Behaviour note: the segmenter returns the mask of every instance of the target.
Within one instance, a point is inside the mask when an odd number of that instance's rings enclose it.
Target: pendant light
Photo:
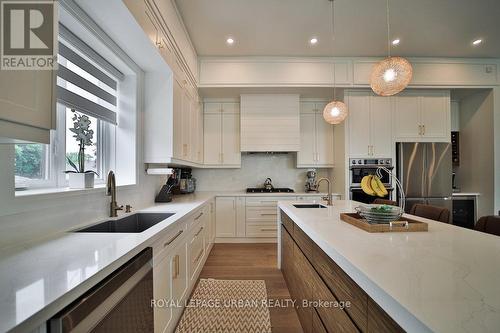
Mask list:
[[[330,124],[340,124],[347,118],[348,112],[346,104],[340,101],[336,101],[336,95],[335,66],[333,62],[333,72],[332,70],[333,76],[333,101],[326,105],[323,111],[323,116],[325,121]],[[334,24],[334,0],[328,0],[331,2],[332,24],[332,47],[334,42],[335,37]]]
[[[389,0],[386,0],[387,26],[388,57],[376,64],[372,70],[370,84],[373,91],[377,94],[383,96],[392,96],[402,91],[407,87],[411,80],[413,72],[412,66],[408,60],[402,57],[392,57],[391,54],[390,31]]]

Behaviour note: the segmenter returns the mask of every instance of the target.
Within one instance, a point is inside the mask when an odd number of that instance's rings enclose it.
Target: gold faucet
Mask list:
[[[110,170],[107,177],[107,196],[111,196],[110,209],[110,217],[117,217],[117,211],[119,210],[123,210],[123,206],[118,206],[116,200],[116,183],[115,176],[114,172]]]
[[[318,188],[319,188],[319,184],[324,180],[325,181],[327,181],[328,187],[328,194],[327,196],[322,198],[322,199],[327,201],[327,205],[330,206],[334,205],[332,203],[333,197],[331,189],[331,183],[329,179],[323,177],[318,180],[317,183]]]

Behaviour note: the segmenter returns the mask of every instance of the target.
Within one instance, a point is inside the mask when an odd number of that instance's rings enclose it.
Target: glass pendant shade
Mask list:
[[[335,124],[339,124],[345,120],[348,114],[347,107],[345,103],[338,101],[333,101],[326,105],[324,109],[323,114],[324,119],[327,123],[335,125]]]
[[[400,92],[406,88],[412,79],[413,69],[410,63],[407,59],[400,57],[387,57],[387,58],[378,63],[373,68],[370,83],[372,90],[377,94],[381,96],[391,96]]]

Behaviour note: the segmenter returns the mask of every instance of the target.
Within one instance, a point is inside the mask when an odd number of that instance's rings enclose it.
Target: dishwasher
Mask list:
[[[151,304],[153,293],[152,248],[147,248],[119,268],[70,305],[61,311],[48,322],[48,329],[50,333],[80,332],[111,333],[118,332],[122,333],[153,332],[154,328],[153,308]]]

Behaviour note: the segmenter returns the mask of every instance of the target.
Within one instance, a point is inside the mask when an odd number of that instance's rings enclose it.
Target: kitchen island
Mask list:
[[[340,220],[340,212],[352,212],[359,203],[351,201],[335,201],[333,206],[326,208],[296,208],[292,202],[279,202],[278,207],[279,218],[278,263],[284,274],[290,290],[298,290],[292,296],[299,299],[349,301],[351,306],[342,310],[317,307],[298,309],[298,314],[305,331],[339,330],[372,332],[376,331],[439,332],[498,332],[500,328],[500,243],[499,237],[425,219],[416,218],[429,224],[429,232],[378,233],[370,234]]]

